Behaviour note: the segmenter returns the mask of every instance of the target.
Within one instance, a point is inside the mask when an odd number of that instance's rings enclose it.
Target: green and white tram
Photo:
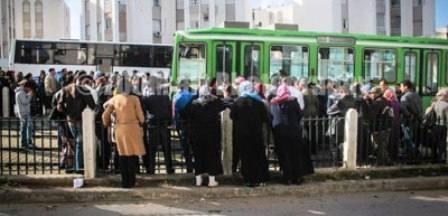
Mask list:
[[[257,77],[263,82],[268,83],[271,77],[281,69],[290,75],[298,78],[306,77],[315,82],[329,79],[346,83],[361,82],[368,80],[377,81],[384,78],[392,85],[406,79],[410,80],[416,85],[416,89],[424,98],[425,104],[429,104],[430,96],[434,95],[440,87],[448,85],[448,40],[418,37],[399,37],[349,34],[306,32],[278,30],[242,29],[232,28],[214,28],[176,32],[171,79],[174,86],[180,79],[188,78],[195,84],[199,79],[216,78],[220,83],[224,80],[233,80],[236,76]]]

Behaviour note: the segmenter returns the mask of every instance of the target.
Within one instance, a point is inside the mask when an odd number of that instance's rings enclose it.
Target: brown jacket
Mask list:
[[[140,125],[144,123],[144,117],[140,102],[137,96],[129,95],[125,95],[119,94],[110,99],[107,103],[108,105],[102,116],[103,122],[106,127],[111,124],[111,114],[114,113],[116,121],[115,136],[118,152],[120,156],[140,156],[145,154],[145,150],[143,142],[143,130]]]

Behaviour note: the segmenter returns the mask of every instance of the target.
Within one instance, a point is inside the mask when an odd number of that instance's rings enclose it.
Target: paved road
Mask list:
[[[281,197],[247,198],[212,200],[205,199],[177,200],[161,200],[151,203],[120,203],[80,204],[40,204],[10,205],[0,205],[0,216],[11,215],[62,215],[66,216],[77,215],[93,215],[97,216],[108,215],[222,215],[288,215],[304,215],[359,216],[393,215],[398,216],[402,215],[411,216],[433,216],[448,215],[448,190],[444,191],[392,192],[352,194],[338,195],[309,198]]]

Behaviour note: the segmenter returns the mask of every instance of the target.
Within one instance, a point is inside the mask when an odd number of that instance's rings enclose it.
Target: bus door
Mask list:
[[[437,93],[439,87],[439,83],[443,83],[441,75],[441,64],[442,54],[441,50],[424,50],[421,51],[423,59],[422,61],[423,63],[420,68],[422,68],[422,76],[420,82],[419,88],[420,92],[423,97],[423,102],[425,107],[429,105],[431,100]]]
[[[96,57],[96,64],[97,70],[99,70],[104,73],[112,73],[113,71],[113,58],[111,57]]]
[[[249,42],[241,42],[239,48],[240,52],[239,60],[240,62],[238,70],[240,76],[244,76],[247,80],[252,78],[257,81],[261,79],[263,74],[262,73],[263,70],[262,65],[262,59],[263,47],[261,43]]]
[[[224,82],[232,83],[232,81],[236,75],[235,70],[236,72],[236,65],[235,61],[236,51],[235,53],[236,47],[235,42],[220,41],[214,43],[213,46],[214,50],[213,55],[212,67],[216,73],[217,85],[221,85]]]

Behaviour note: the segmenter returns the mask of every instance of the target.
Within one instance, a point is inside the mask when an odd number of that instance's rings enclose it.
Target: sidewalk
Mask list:
[[[120,179],[118,175],[102,177],[94,180],[86,181],[85,187],[78,189],[73,189],[73,176],[19,176],[4,178],[0,177],[0,203],[19,203],[42,202],[48,203],[57,202],[90,202],[113,201],[136,201],[160,199],[179,199],[224,198],[266,196],[297,196],[302,197],[326,195],[324,194],[381,191],[433,190],[448,188],[448,166],[415,166],[413,167],[395,167],[379,169],[361,169],[354,171],[330,170],[317,170],[317,173],[307,178],[304,184],[297,186],[286,186],[278,183],[279,176],[274,174],[271,181],[264,187],[253,188],[243,187],[240,177],[222,177],[218,179],[221,185],[215,188],[193,186],[193,175],[171,175],[139,176],[139,186],[133,189],[120,189]]]

